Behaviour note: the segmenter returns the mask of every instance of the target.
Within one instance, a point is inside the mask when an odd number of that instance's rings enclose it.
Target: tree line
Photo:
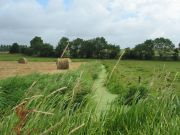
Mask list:
[[[35,36],[30,42],[30,46],[24,45],[19,45],[18,43],[14,43],[11,45],[1,45],[0,47],[0,51],[8,51],[11,53],[20,53],[31,56],[46,57],[60,57],[68,43],[69,45],[67,50],[65,53],[64,57],[79,58],[91,58],[110,59],[117,58],[120,54],[120,47],[117,45],[115,45],[108,43],[104,37],[99,37],[88,40],[86,40],[79,38],[75,39],[71,41],[66,37],[62,37],[59,41],[57,46],[54,48],[51,44],[47,43],[44,43],[41,37]],[[153,40],[151,39],[147,40],[142,43],[137,45],[133,48],[125,48],[125,54],[123,55],[123,59],[127,59],[148,60],[179,60],[180,46],[180,42],[179,44],[179,48],[175,48],[175,46],[171,40],[166,38],[160,37],[162,38],[157,38]]]
[[[20,53],[31,56],[46,57],[60,57],[67,45],[68,45],[68,47],[64,55],[64,57],[79,58],[92,58],[111,59],[116,58],[119,56],[120,52],[120,46],[111,44],[108,43],[104,37],[99,37],[92,39],[88,40],[84,40],[80,38],[70,41],[67,37],[63,37],[59,40],[58,45],[54,49],[52,45],[48,43],[44,43],[41,37],[36,36],[30,41],[30,45],[29,47],[24,45],[18,45],[17,43],[13,43],[9,51],[11,53]]]
[[[10,50],[11,46],[12,45],[0,45],[0,52],[8,52]]]
[[[153,40],[147,40],[144,42],[135,46],[134,48],[127,48],[125,49],[125,53],[123,57],[123,59],[131,59],[148,60],[157,60],[155,59],[162,60],[179,60],[180,46],[180,42],[179,44],[179,48],[175,48],[175,46],[170,39],[165,38],[161,37],[162,38],[157,38]]]

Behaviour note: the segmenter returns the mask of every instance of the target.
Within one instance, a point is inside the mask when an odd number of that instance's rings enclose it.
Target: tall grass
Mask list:
[[[1,86],[1,97],[0,95],[1,102],[1,108],[3,116],[1,116],[2,121],[0,127],[0,132],[4,134],[8,134],[13,133],[13,130],[19,121],[16,112],[13,108],[19,104],[25,101],[28,103],[25,106],[26,110],[34,110],[28,114],[27,121],[23,127],[22,133],[26,134],[29,132],[37,132],[37,134],[42,133],[49,128],[57,124],[62,122],[61,129],[60,131],[58,125],[58,130],[52,131],[58,134],[67,134],[72,129],[77,127],[85,121],[80,120],[83,115],[87,117],[90,115],[84,110],[89,107],[85,106],[85,105],[91,92],[91,88],[100,68],[99,64],[94,63],[82,66],[79,70],[69,72],[65,74],[53,75],[42,75],[34,74],[29,76],[23,77],[19,77],[7,79],[0,82]],[[53,116],[45,115],[49,113],[55,114]],[[37,112],[48,112],[42,114]]]
[[[157,70],[152,77],[149,82],[150,83],[144,84],[138,83],[138,81],[128,82],[128,79],[124,84],[122,80],[124,76],[122,76],[120,65],[119,66],[111,77],[111,81],[108,82],[107,86],[111,92],[119,95],[115,103],[115,107],[112,107],[106,116],[108,119],[106,123],[107,134],[133,134],[137,135],[142,134],[147,134],[151,135],[152,134],[159,135],[163,134],[168,135],[178,135],[180,131],[180,105],[179,94],[178,89],[175,84],[178,77],[178,73],[173,75],[164,68],[163,70]],[[103,64],[105,64],[107,71],[111,72],[112,68],[112,64],[107,62]],[[127,76],[131,74],[129,73]]]
[[[161,86],[162,90],[152,90],[150,86],[140,86],[136,85],[129,87],[124,86],[122,94],[118,91],[119,96],[112,104],[109,109],[100,116],[98,119],[95,112],[96,105],[95,102],[90,102],[89,98],[93,96],[91,92],[93,83],[98,77],[98,73],[101,67],[99,63],[91,63],[81,67],[79,70],[70,72],[66,74],[50,75],[40,75],[36,74],[25,77],[7,79],[7,80],[0,81],[1,93],[10,92],[8,97],[4,94],[0,94],[0,99],[4,102],[2,110],[6,110],[1,117],[0,128],[0,134],[16,134],[14,130],[18,123],[19,119],[15,108],[17,108],[20,103],[25,102],[25,110],[31,110],[28,114],[25,122],[21,129],[21,134],[25,135],[29,133],[37,135],[71,135],[69,134],[78,135],[121,135],[119,134],[126,135],[126,134],[133,135],[162,135],[178,135],[180,131],[180,103],[178,95],[172,86],[164,82]],[[119,81],[114,82],[110,80],[108,85],[114,85],[118,88]],[[124,100],[130,97],[132,99],[130,104],[125,104]],[[111,79],[115,79],[116,76],[113,74]],[[16,95],[16,91],[20,92],[21,94]],[[142,94],[146,90],[147,90],[147,94]],[[15,79],[15,81],[11,80]]]

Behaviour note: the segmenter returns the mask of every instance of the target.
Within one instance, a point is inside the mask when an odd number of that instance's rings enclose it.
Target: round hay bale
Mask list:
[[[25,64],[29,63],[28,62],[26,58],[20,58],[18,61],[18,63]]]
[[[63,59],[58,59],[56,63],[57,67],[57,69],[69,69],[69,63],[70,63],[68,59],[69,58],[61,58]]]

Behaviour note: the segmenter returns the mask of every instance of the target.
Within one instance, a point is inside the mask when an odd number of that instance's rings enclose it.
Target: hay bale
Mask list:
[[[70,63],[68,58],[61,58],[63,59],[58,59],[56,63],[57,67],[57,69],[69,69],[69,63]]]
[[[18,61],[18,63],[25,64],[29,63],[28,62],[28,60],[27,59],[23,57],[24,58],[20,58]]]

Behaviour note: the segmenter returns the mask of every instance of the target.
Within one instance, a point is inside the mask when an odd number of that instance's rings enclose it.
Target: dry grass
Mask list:
[[[57,73],[65,72],[68,70],[57,70],[57,67],[55,62],[30,62],[27,64],[22,64],[22,65],[14,61],[15,62],[11,61],[0,61],[0,79],[1,79],[13,76],[20,75],[25,75],[30,74],[35,72],[40,73],[46,73],[50,74]],[[83,62],[77,62],[73,63],[74,62],[70,63],[70,70],[76,69],[79,68],[82,63]]]
[[[24,58],[20,58],[18,61],[18,63],[23,64],[27,64],[28,62],[28,60],[27,59],[23,57]]]
[[[69,69],[70,65],[70,59],[66,58],[60,58],[62,59],[58,59],[56,63],[57,65],[57,69]]]

